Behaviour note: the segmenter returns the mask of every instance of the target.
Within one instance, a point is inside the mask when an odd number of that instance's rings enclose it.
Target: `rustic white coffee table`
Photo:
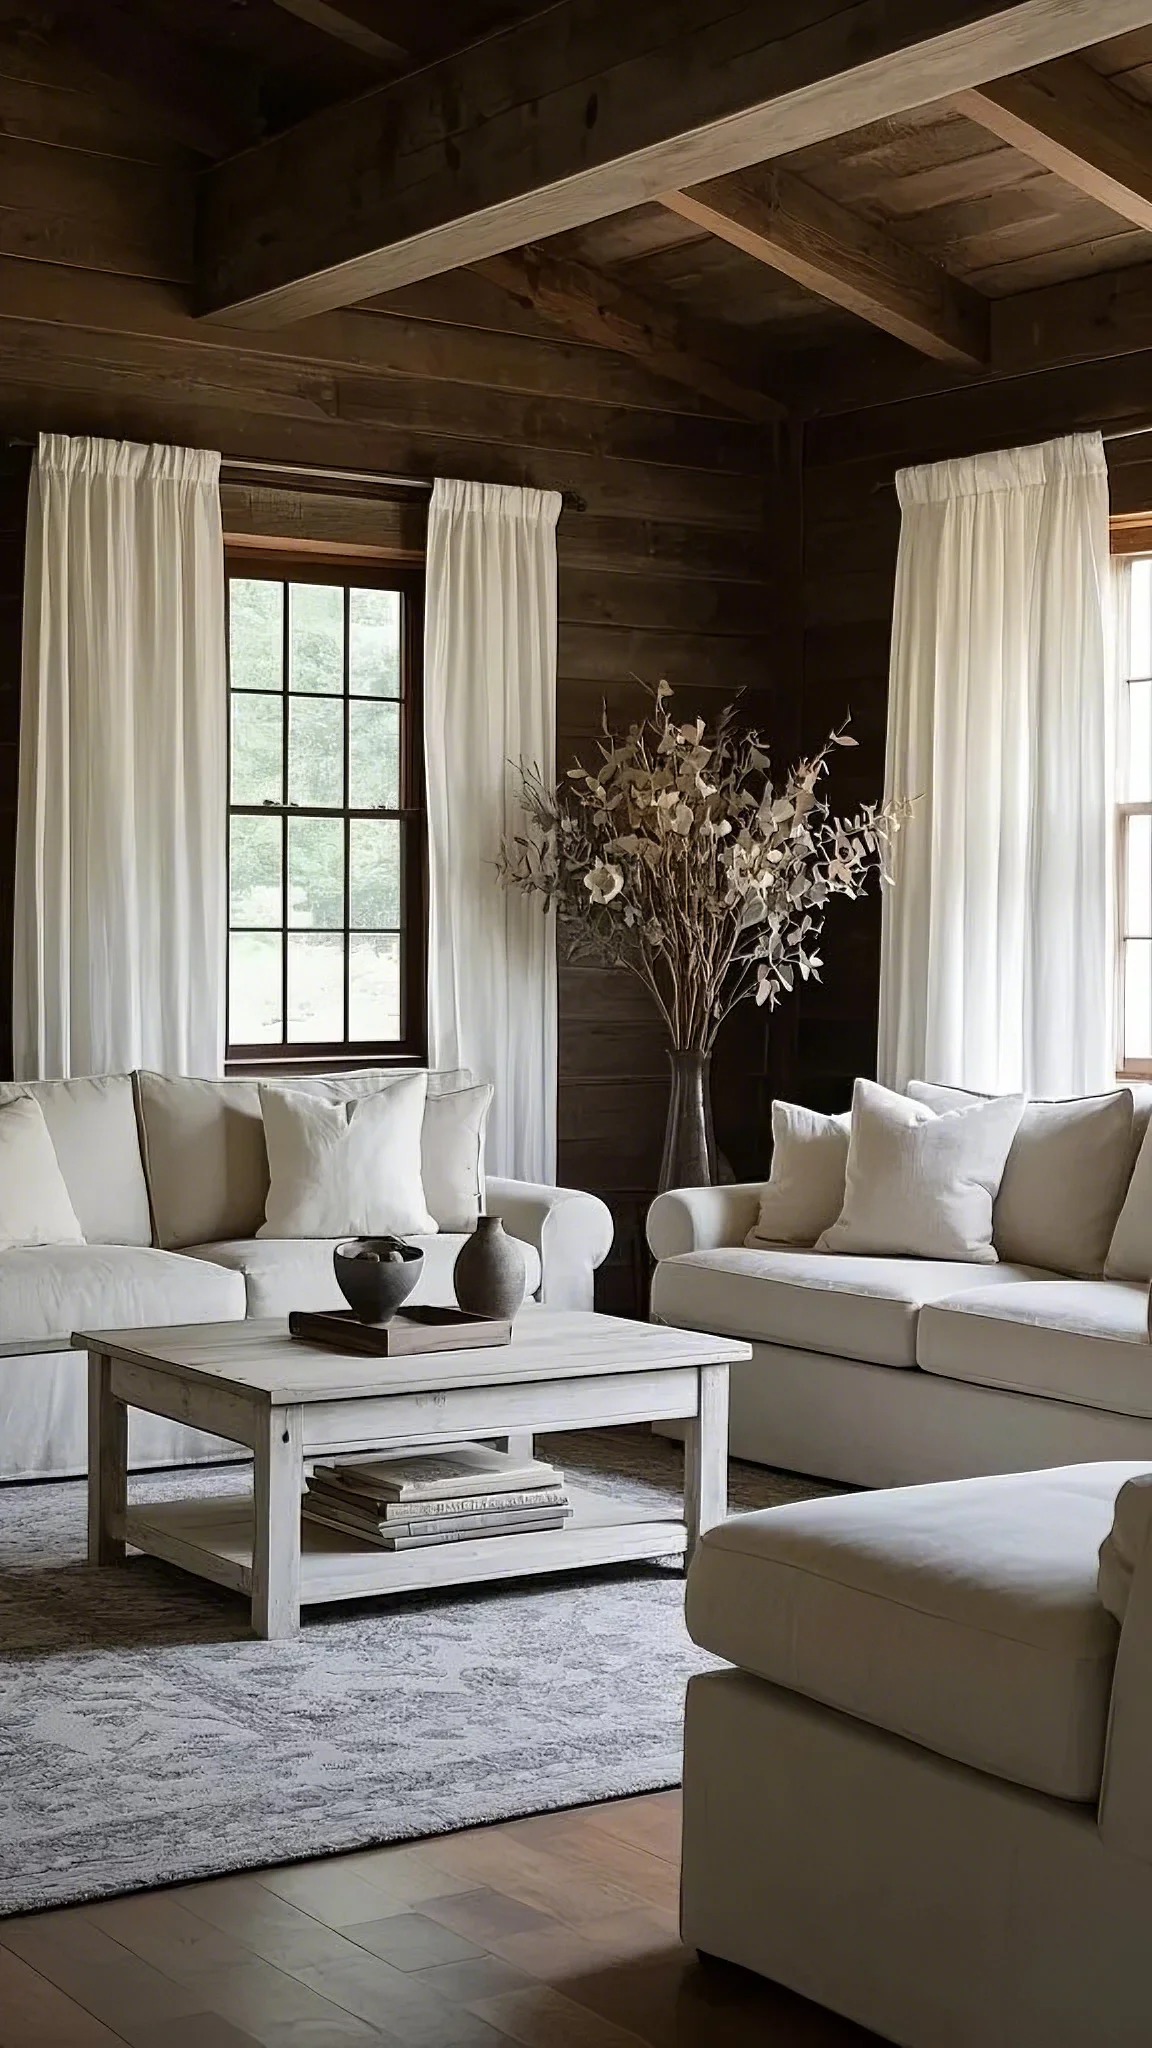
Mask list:
[[[129,1545],[250,1597],[254,1633],[277,1639],[297,1632],[302,1605],[684,1553],[727,1512],[728,1366],[752,1356],[743,1342],[594,1314],[531,1308],[519,1317],[511,1345],[392,1360],[345,1355],[290,1339],[284,1321],[257,1321],[76,1333],[72,1344],[89,1352],[89,1559],[100,1566],[121,1563]],[[306,1462],[317,1456],[537,1432],[674,1419],[686,1420],[684,1510],[675,1520],[640,1505],[573,1490],[574,1514],[561,1531],[504,1535],[391,1554],[300,1517]],[[250,1498],[194,1499],[127,1505],[127,1416],[133,1406],[190,1424],[253,1450],[254,1482]]]

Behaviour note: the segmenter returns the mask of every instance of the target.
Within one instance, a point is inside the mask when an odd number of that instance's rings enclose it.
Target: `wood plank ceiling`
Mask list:
[[[474,268],[547,328],[638,358],[669,383],[691,386],[727,414],[764,421],[817,407],[823,373],[885,335],[877,357],[893,386],[926,358],[946,375],[999,369],[1009,330],[1018,353],[1021,322],[1002,304],[1076,280],[1100,279],[1099,304],[1111,315],[1108,346],[1118,339],[1108,272],[1124,272],[1125,297],[1152,255],[1152,19],[1149,25],[1027,71],[906,110],[748,170],[666,194],[478,262]],[[165,136],[214,161],[281,134],[329,106],[341,106],[501,31],[515,31],[538,11],[537,0],[445,0],[433,9],[409,0],[207,0],[191,10],[180,0],[109,0],[97,11],[81,0],[0,0],[0,26],[67,58],[79,83],[99,79],[105,100],[148,107]],[[428,278],[376,301],[417,311],[437,289]],[[1050,317],[1040,351],[1055,340]]]

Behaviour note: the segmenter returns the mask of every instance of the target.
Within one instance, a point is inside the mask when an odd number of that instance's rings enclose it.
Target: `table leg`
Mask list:
[[[534,1455],[534,1434],[528,1430],[507,1433],[505,1439],[506,1453],[519,1462],[530,1462]]]
[[[302,1409],[297,1406],[267,1411],[255,1430],[253,1508],[252,1627],[257,1636],[272,1640],[293,1637],[299,1630],[300,1606],[302,1455]]]
[[[88,1352],[88,1557],[91,1564],[108,1565],[125,1561],[124,1525],[127,1505],[128,1421],[127,1406],[112,1393],[112,1359],[102,1353]]]
[[[728,1366],[714,1364],[699,1368],[697,1415],[688,1421],[685,1437],[685,1519],[688,1530],[687,1565],[701,1534],[728,1516]]]

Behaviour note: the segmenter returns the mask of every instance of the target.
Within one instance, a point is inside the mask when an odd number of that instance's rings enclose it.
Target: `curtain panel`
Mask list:
[[[549,1183],[555,1179],[557,1044],[555,928],[553,916],[500,884],[495,865],[502,839],[519,829],[516,771],[521,762],[534,764],[547,779],[554,775],[556,734],[557,589],[555,531],[561,503],[559,493],[438,479],[431,500],[427,550],[425,703],[425,747],[430,849],[429,962],[429,1055],[433,1067],[467,1067],[496,1088],[485,1149],[492,1173]]]
[[[1101,436],[1095,434],[903,471],[896,478],[902,513],[892,642],[886,773],[887,793],[918,798],[914,818],[897,845],[896,887],[884,895],[878,1073],[894,1088],[917,1076],[983,1091],[1076,1094],[1110,1086],[1114,1076],[1112,870],[1114,695],[1108,640],[1109,545],[1107,472]]]
[[[61,436],[42,436],[32,473],[27,534],[15,896],[14,1053],[17,1078],[56,1077],[153,1067],[170,1073],[216,1075],[222,1070],[225,944],[227,717],[223,550],[216,453]]]

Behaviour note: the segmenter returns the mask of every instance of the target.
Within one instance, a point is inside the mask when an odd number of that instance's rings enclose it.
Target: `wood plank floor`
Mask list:
[[[877,2038],[739,1970],[701,1964],[677,1940],[679,1794],[665,1793],[399,1845],[0,1922],[0,2048],[398,2048],[678,2048],[868,2048]]]

